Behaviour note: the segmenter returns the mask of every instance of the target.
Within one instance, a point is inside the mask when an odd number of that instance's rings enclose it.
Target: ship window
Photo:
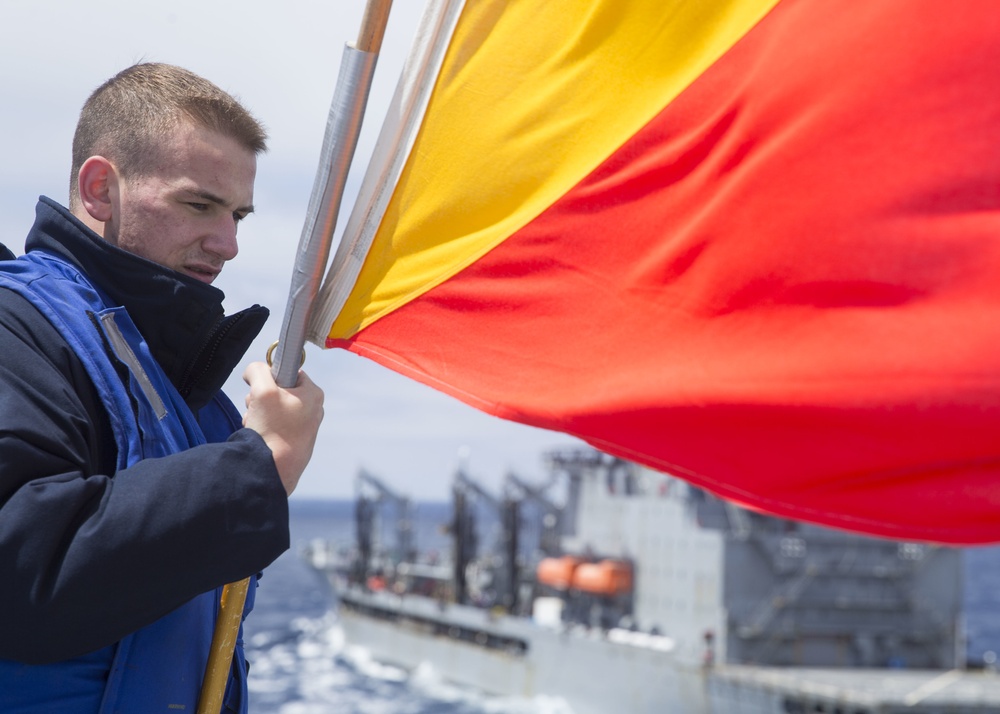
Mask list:
[[[805,705],[801,701],[785,698],[782,704],[782,710],[787,714],[805,714],[806,710]]]

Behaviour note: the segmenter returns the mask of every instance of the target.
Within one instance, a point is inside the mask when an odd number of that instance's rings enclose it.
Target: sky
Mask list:
[[[293,263],[316,170],[326,121],[344,46],[356,39],[364,6],[363,0],[289,0],[279,3],[256,0],[173,0],[169,3],[139,3],[134,0],[49,0],[5,0],[0,30],[0,128],[5,158],[0,174],[0,241],[20,255],[39,194],[66,204],[71,140],[79,109],[91,91],[122,68],[141,60],[166,62],[190,68],[236,96],[268,127],[270,151],[259,160],[254,200],[257,212],[240,227],[240,254],[214,283],[225,292],[228,313],[258,302],[271,308],[272,316],[245,361],[261,360],[280,329]],[[496,492],[508,470],[530,480],[543,480],[541,457],[546,450],[580,445],[571,437],[496,419],[348,352],[307,346],[306,372],[324,389],[326,414],[312,461],[292,498],[347,498],[353,495],[353,478],[361,466],[418,500],[446,500],[454,471],[461,461],[471,475]],[[424,6],[423,0],[395,0],[375,75],[365,121],[345,195],[338,230],[343,227]],[[226,385],[227,392],[241,408],[245,389],[238,370]]]

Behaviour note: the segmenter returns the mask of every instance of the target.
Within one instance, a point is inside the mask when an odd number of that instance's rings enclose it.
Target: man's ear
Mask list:
[[[85,161],[81,167],[78,176],[78,186],[81,204],[92,219],[101,223],[108,223],[117,211],[118,193],[118,176],[114,165],[107,159],[101,156],[92,156]]]

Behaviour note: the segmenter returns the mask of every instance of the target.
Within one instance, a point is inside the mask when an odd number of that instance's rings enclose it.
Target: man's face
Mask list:
[[[253,189],[256,167],[255,154],[232,139],[188,122],[182,122],[169,136],[165,137],[147,175],[118,179],[117,210],[105,225],[104,238],[118,247],[206,283],[211,283],[221,271],[225,262],[235,257],[238,251],[236,236],[238,222],[253,210]]]

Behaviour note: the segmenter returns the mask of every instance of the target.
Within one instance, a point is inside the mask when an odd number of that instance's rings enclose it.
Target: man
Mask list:
[[[197,75],[169,65],[137,64],[97,88],[83,108],[74,139],[70,211],[43,196],[22,259],[0,249],[0,436],[0,712],[195,712],[222,584],[257,574],[289,546],[287,501],[310,457],[322,415],[322,392],[302,373],[295,389],[277,388],[266,365],[254,362],[243,373],[250,388],[243,419],[219,389],[263,325],[268,312],[258,305],[226,318],[221,310],[222,293],[210,285],[227,261],[237,256],[237,224],[252,211],[256,156],[266,148],[263,128],[237,101]],[[223,710],[246,711],[245,663],[238,647]]]

